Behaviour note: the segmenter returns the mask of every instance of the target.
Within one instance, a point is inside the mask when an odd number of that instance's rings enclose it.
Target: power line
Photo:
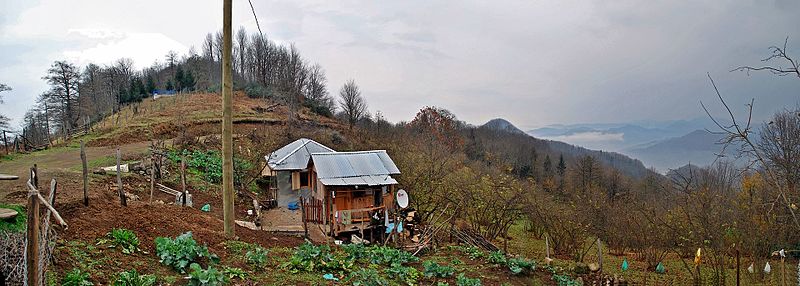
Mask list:
[[[248,0],[249,3],[258,29],[260,35],[263,37],[263,34],[260,28],[259,22],[251,0]]]

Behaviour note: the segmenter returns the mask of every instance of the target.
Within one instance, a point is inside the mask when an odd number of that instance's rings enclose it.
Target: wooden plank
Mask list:
[[[16,217],[18,214],[18,212],[16,210],[4,208],[0,208],[0,219],[8,219]]]

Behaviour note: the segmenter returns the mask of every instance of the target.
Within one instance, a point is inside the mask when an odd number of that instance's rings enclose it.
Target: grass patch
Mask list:
[[[10,220],[0,220],[0,232],[10,232],[15,233],[24,231],[26,228],[26,211],[24,207],[20,205],[16,205],[0,204],[0,208],[4,208],[16,210],[19,213],[16,217]]]

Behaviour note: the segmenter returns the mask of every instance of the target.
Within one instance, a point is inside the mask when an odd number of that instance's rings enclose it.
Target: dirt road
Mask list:
[[[0,181],[0,202],[7,203],[21,203],[24,199],[24,194],[19,194],[27,192],[26,182],[29,177],[29,169],[36,163],[40,176],[40,185],[45,185],[55,176],[60,183],[76,183],[81,187],[80,178],[81,163],[80,156],[80,149],[72,147],[58,147],[47,150],[21,155],[10,161],[0,162],[0,173],[16,175],[21,179],[14,181]],[[115,147],[86,147],[87,161],[91,161],[110,156],[115,156]],[[137,154],[147,151],[148,142],[140,142],[120,146],[122,156]]]

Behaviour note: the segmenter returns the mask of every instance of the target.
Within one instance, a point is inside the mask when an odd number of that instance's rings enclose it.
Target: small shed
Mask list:
[[[271,177],[270,195],[277,203],[277,205],[285,207],[290,203],[299,201],[301,196],[306,196],[314,187],[315,179],[309,169],[309,164],[312,153],[321,152],[335,152],[334,150],[322,144],[310,139],[305,138],[301,138],[271,153],[265,157],[267,164],[266,168],[262,171],[262,176]]]

